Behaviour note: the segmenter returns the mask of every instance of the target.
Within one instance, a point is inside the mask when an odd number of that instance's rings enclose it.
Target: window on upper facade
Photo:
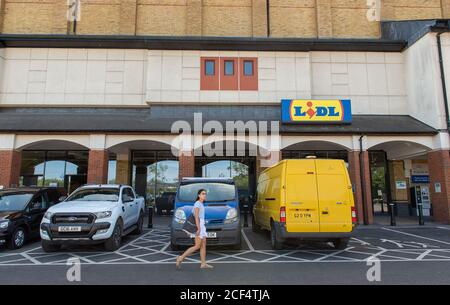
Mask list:
[[[234,61],[232,60],[225,60],[224,65],[224,74],[227,76],[233,76],[234,74]]]
[[[210,76],[214,76],[215,74],[215,61],[213,60],[206,60],[205,63],[205,75]]]
[[[254,74],[254,70],[253,61],[251,60],[245,60],[244,63],[244,75],[247,76],[253,76]]]

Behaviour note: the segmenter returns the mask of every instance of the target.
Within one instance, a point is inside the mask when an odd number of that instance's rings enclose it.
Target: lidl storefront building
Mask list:
[[[0,35],[0,184],[3,188],[21,186],[62,186],[71,191],[84,183],[113,183],[130,184],[151,204],[174,193],[180,177],[234,177],[242,195],[254,196],[259,171],[283,159],[309,157],[343,159],[347,162],[354,190],[360,223],[373,224],[377,215],[388,212],[388,203],[396,203],[398,215],[415,215],[417,195],[432,205],[426,212],[438,222],[450,223],[450,167],[448,121],[448,109],[442,73],[450,70],[450,34],[436,34],[436,21],[417,25],[422,33],[419,37],[398,28],[399,24],[388,24],[390,31],[381,39],[309,39],[104,36]],[[217,126],[226,126],[227,122],[254,122],[257,127],[257,140],[247,132],[221,136],[213,132]],[[181,131],[173,125],[182,121],[193,127],[200,113],[202,123],[191,131],[191,147],[177,146]],[[210,155],[207,150],[220,150],[232,143],[234,153]],[[279,133],[279,146],[269,145],[267,139]],[[250,153],[255,146],[264,151],[264,155]],[[443,70],[439,58],[443,58]]]

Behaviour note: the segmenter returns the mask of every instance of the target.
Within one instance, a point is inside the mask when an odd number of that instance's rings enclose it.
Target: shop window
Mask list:
[[[238,75],[236,72],[236,68],[238,60],[237,58],[221,58],[221,71],[223,71],[223,74],[221,75],[220,82],[220,90],[239,90],[239,82]]]
[[[240,85],[239,83],[240,90],[258,90],[258,68],[257,59],[255,58],[241,58],[240,61]]]
[[[22,154],[21,179],[20,186],[53,186],[64,187],[69,193],[87,182],[88,151],[24,151]]]
[[[220,84],[220,80],[218,68],[219,66],[219,58],[201,58],[201,90],[219,90]]]

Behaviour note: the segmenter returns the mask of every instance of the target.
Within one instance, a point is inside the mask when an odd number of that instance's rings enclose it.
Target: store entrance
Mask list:
[[[241,208],[243,204],[252,203],[256,190],[257,181],[256,164],[256,157],[208,157],[205,156],[201,157],[197,157],[195,163],[195,177],[216,178],[232,178],[235,182],[238,190]]]
[[[389,170],[387,156],[385,152],[381,151],[369,151],[370,169],[371,181],[372,199],[373,211],[374,215],[385,215],[389,213],[389,207],[388,203],[391,202],[390,196],[391,192],[390,189]]]

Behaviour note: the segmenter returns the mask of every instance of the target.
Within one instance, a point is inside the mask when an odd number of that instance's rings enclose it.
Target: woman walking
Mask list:
[[[181,256],[177,257],[176,264],[177,268],[180,269],[181,265],[185,258],[200,250],[201,265],[200,268],[203,269],[212,269],[213,266],[206,264],[206,248],[207,234],[205,224],[205,212],[204,203],[206,199],[206,190],[202,189],[198,191],[196,202],[194,203],[193,213],[195,217],[195,222],[197,227],[197,231],[195,237],[195,245],[187,250]]]

